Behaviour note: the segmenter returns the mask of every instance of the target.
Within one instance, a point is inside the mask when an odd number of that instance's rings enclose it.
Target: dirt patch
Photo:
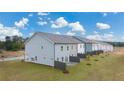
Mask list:
[[[0,58],[15,57],[23,56],[24,55],[24,51],[4,51],[0,53]]]
[[[112,53],[115,55],[120,55],[118,56],[123,55],[124,55],[124,48],[118,48]]]

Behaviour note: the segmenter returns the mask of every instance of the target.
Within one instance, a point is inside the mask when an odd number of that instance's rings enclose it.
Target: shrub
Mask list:
[[[67,70],[63,70],[63,72],[64,74],[68,74],[70,72]]]
[[[92,64],[88,63],[86,65],[90,66]]]
[[[94,61],[98,61],[98,59],[94,59]]]

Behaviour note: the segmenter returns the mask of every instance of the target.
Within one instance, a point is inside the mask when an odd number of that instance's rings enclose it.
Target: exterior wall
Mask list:
[[[112,45],[108,45],[108,51],[112,52],[113,50],[113,46]]]
[[[88,43],[86,44],[85,45],[85,49],[86,53],[89,52],[93,51],[92,50],[92,44]]]
[[[26,43],[25,48],[25,59],[26,61],[35,63],[47,65],[52,66],[54,66],[54,44],[46,39],[43,38],[37,35],[35,35],[30,41]]]
[[[111,47],[111,53],[114,49],[113,45],[112,44]]]
[[[78,53],[84,54],[85,52],[85,44],[78,44]]]
[[[92,51],[96,51],[100,49],[100,45],[96,43],[95,43],[93,44],[92,45]]]
[[[78,46],[77,44],[55,44],[55,61],[61,61],[66,63],[70,62],[69,61],[69,56],[77,56],[78,48],[77,50]],[[61,46],[63,46],[63,51],[61,50]],[[67,47],[69,47],[69,50],[67,50]],[[62,57],[63,57],[63,61],[62,61]]]

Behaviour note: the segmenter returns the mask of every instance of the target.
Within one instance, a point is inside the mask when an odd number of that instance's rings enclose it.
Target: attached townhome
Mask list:
[[[114,51],[113,50],[113,45],[109,44],[107,44],[107,46],[106,50],[110,52]]]
[[[72,37],[73,36],[59,35],[53,34],[41,32],[38,32],[36,33],[29,39],[25,42],[25,61],[30,62],[41,64],[52,66],[54,66],[55,62],[56,61],[65,62],[63,63],[68,63],[73,60],[70,60],[70,57],[77,57],[78,47],[77,45],[82,43],[80,41]],[[80,46],[80,47],[84,48],[84,45]]]
[[[99,45],[100,44],[95,41],[91,40],[78,36],[75,36],[73,37],[81,41],[82,43],[83,49],[80,49],[80,44],[78,44],[79,49],[78,47],[78,53],[82,53],[83,54],[94,51],[99,50],[98,48],[100,47],[98,47]]]
[[[95,41],[97,42],[99,46],[98,46],[100,51],[101,50],[104,52],[112,52],[113,50],[113,45],[111,45],[111,44],[100,41]]]

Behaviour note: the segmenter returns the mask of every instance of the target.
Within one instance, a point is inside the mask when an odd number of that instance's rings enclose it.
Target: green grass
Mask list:
[[[55,69],[52,67],[50,67],[42,65],[30,63],[16,61],[12,62],[0,62],[0,80],[124,80],[124,55],[119,56],[115,55],[109,55],[104,54],[97,56],[93,56],[88,60],[82,60],[81,63],[77,64],[78,65],[72,66],[67,68],[69,72],[69,74],[63,74],[61,70]],[[91,65],[88,65],[89,64]]]

